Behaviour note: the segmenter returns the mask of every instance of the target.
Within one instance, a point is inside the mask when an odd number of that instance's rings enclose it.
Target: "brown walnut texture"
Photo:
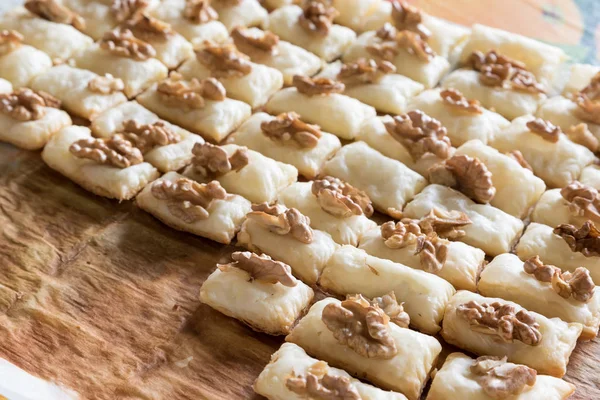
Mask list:
[[[422,231],[426,234],[436,233],[440,237],[452,240],[456,240],[466,235],[465,231],[460,229],[461,228],[472,223],[469,217],[464,213],[456,210],[446,211],[435,206],[428,214],[420,219],[418,223]]]
[[[599,151],[600,145],[600,141],[593,135],[589,129],[588,125],[585,123],[579,123],[579,124],[570,126],[566,133],[567,137],[572,141],[587,148],[594,153]]]
[[[313,231],[310,225],[310,219],[302,214],[295,208],[286,208],[280,205],[275,205],[271,206],[266,203],[252,204],[252,212],[247,214],[247,219],[255,221],[273,233],[280,235],[289,235],[296,240],[305,244],[310,244],[313,240]]]
[[[578,267],[573,273],[569,272],[562,272],[561,269],[551,265],[544,265],[541,261],[538,255],[525,261],[523,266],[525,272],[532,275],[540,282],[550,283],[555,292],[562,297],[567,299],[571,297],[575,300],[581,302],[586,303],[590,301],[594,294],[595,286],[588,270],[582,267]]]
[[[578,217],[583,217],[588,219],[594,223],[600,223],[600,196],[598,191],[593,187],[585,185],[578,181],[574,181],[559,191],[561,195],[569,204],[568,206],[571,213]]]
[[[431,61],[435,56],[434,52],[424,39],[417,33],[407,30],[398,30],[388,23],[387,23],[376,32],[375,42],[366,47],[367,51],[372,55],[388,61],[393,61],[395,57],[399,55],[401,49],[416,57],[421,61],[427,63]]]
[[[593,77],[588,85],[579,92],[574,95],[572,99],[577,104],[576,115],[585,121],[597,124],[600,124],[600,72]]]
[[[226,174],[230,172],[238,172],[247,165],[249,161],[247,147],[237,149],[230,157],[224,148],[208,143],[196,143],[192,150],[193,155],[192,164],[196,170],[204,176],[211,178],[215,178]]]
[[[478,100],[468,100],[461,92],[456,89],[449,88],[441,91],[440,96],[442,99],[443,103],[451,107],[455,110],[462,113],[469,114],[482,114],[483,110]]]
[[[303,13],[299,16],[298,23],[302,28],[309,33],[321,36],[327,36],[333,24],[333,19],[340,13],[332,6],[331,6],[327,0],[308,0],[303,9]]]
[[[170,126],[164,121],[158,121],[152,124],[141,124],[134,120],[130,119],[125,121],[119,132],[125,139],[131,142],[133,146],[137,148],[144,154],[149,151],[158,146],[163,146],[179,142],[181,138],[178,134],[174,132]]]
[[[251,252],[246,251],[244,252],[234,252],[231,256],[234,262],[227,264],[218,266],[221,270],[225,270],[231,267],[239,268],[247,272],[253,280],[266,283],[273,284],[281,283],[284,287],[295,287],[299,282],[293,277],[291,267],[285,263],[273,260],[268,255],[264,254],[259,255]]]
[[[366,193],[339,179],[331,176],[325,176],[320,179],[313,181],[311,188],[313,195],[315,195],[319,204],[323,210],[330,214],[340,218],[347,218],[356,215],[363,215],[370,217],[374,211],[371,200]]]
[[[396,72],[396,67],[388,61],[382,60],[380,61],[372,59],[360,58],[354,62],[343,64],[336,78],[347,86],[356,85],[378,83],[386,74],[391,74]]]
[[[264,134],[272,140],[283,145],[290,144],[296,147],[307,149],[316,147],[322,135],[322,131],[318,125],[312,125],[302,121],[297,113],[293,112],[279,114],[276,118],[261,123],[261,129]]]
[[[201,81],[195,78],[188,81],[184,80],[180,74],[176,73],[172,73],[167,79],[158,84],[157,89],[157,93],[161,102],[170,107],[182,108],[188,110],[204,108],[206,99],[214,101],[223,101],[226,97],[226,91],[223,85],[216,79],[211,77],[206,78]]]
[[[106,74],[103,76],[97,76],[92,79],[88,82],[87,88],[91,91],[95,93],[107,95],[118,92],[122,92],[125,87],[124,83],[122,79],[113,77],[111,74]]]
[[[218,14],[210,4],[210,0],[186,0],[186,4],[183,13],[183,17],[189,21],[196,24],[201,24],[209,22],[218,19]]]
[[[20,47],[24,38],[19,32],[12,30],[2,30],[0,33],[0,56],[5,55]]]
[[[56,0],[28,0],[25,4],[25,8],[32,13],[44,19],[54,22],[64,24],[71,25],[76,29],[81,30],[85,29],[85,20],[80,16],[69,9]]]
[[[262,31],[256,32],[248,29],[237,27],[231,32],[231,37],[236,47],[246,54],[253,56],[272,55],[276,53],[279,41],[279,37],[275,34],[269,31]]]
[[[545,140],[550,142],[555,143],[560,139],[560,135],[563,131],[559,127],[554,125],[550,122],[546,120],[540,118],[536,118],[536,119],[529,121],[526,125],[529,130],[533,133],[537,134]]]
[[[136,18],[127,20],[124,24],[124,28],[131,30],[134,36],[144,41],[148,42],[152,41],[159,42],[164,42],[174,33],[170,25],[155,18],[143,14]]]
[[[588,257],[600,257],[600,232],[592,222],[588,220],[579,228],[569,224],[562,224],[553,229],[553,233],[562,237],[573,252],[579,252]]]
[[[130,29],[121,29],[117,28],[104,34],[99,47],[117,56],[122,57],[131,58],[137,61],[144,61],[155,56],[156,52],[152,45],[135,37]]]
[[[135,19],[142,15],[149,5],[148,0],[113,0],[111,7],[111,12],[117,22],[121,23],[131,19]]]
[[[292,84],[298,91],[298,92],[309,96],[322,95],[327,95],[337,93],[341,93],[345,90],[345,86],[343,83],[327,78],[320,77],[318,78],[311,78],[306,76],[294,75]]]
[[[307,372],[303,375],[297,375],[293,373],[285,382],[287,389],[304,398],[316,400],[361,400],[362,398],[357,390],[352,384],[350,377],[328,374],[328,364],[322,361],[319,361],[308,368]]]
[[[249,60],[248,56],[240,52],[233,43],[217,44],[208,40],[203,42],[203,48],[195,50],[196,56],[199,62],[209,69],[214,77],[220,78],[237,77],[241,77],[249,74],[252,70],[252,65]]]
[[[524,365],[519,365],[508,363],[506,356],[502,358],[490,356],[483,356],[475,359],[470,367],[470,372],[475,375],[475,379],[480,385],[485,393],[490,397],[494,399],[503,399],[517,395],[523,392],[526,386],[532,386],[536,383],[537,371]]]
[[[11,93],[0,94],[0,113],[5,114],[18,121],[24,122],[38,120],[42,118],[46,115],[46,107],[60,108],[61,102],[49,94],[42,91],[36,92],[27,88],[21,88]]]
[[[401,31],[406,30],[419,34],[425,41],[431,36],[431,32],[429,30],[423,23],[423,19],[421,11],[417,8],[409,4],[403,0],[392,0],[392,6],[391,17],[395,28]]]
[[[140,150],[132,145],[132,143],[119,134],[116,134],[111,137],[103,139],[95,138],[87,138],[78,140],[72,144],[69,148],[70,153],[79,158],[86,158],[94,161],[99,164],[103,164],[113,166],[119,168],[126,168],[143,162],[143,156]]]
[[[394,292],[392,291],[380,297],[375,297],[370,301],[371,305],[377,305],[390,319],[390,321],[403,328],[408,328],[410,324],[410,316],[404,311],[403,304],[398,302]],[[348,298],[352,298],[351,296]]]

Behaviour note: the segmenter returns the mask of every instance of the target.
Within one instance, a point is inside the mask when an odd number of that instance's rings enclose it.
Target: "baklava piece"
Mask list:
[[[313,78],[297,75],[293,79],[293,87],[286,88],[274,94],[265,107],[267,112],[275,115],[293,111],[297,113],[307,122],[317,124],[327,131],[336,135],[340,138],[349,140],[354,139],[359,132],[363,123],[368,119],[376,116],[376,111],[373,107],[366,105],[355,99],[341,94],[346,86],[338,81],[325,78]]]
[[[324,60],[330,62],[340,57],[356,38],[356,34],[351,29],[332,23],[338,12],[327,1],[309,0],[304,3],[303,8],[296,5],[285,6],[277,9],[270,14],[265,24],[265,28],[277,35],[282,39],[305,49],[315,54]]]
[[[441,334],[445,341],[460,348],[475,354],[502,357],[506,356],[508,361],[525,365],[535,369],[540,373],[561,378],[565,374],[568,361],[582,331],[582,324],[564,322],[557,318],[550,319],[532,311],[527,310],[515,303],[498,298],[485,297],[468,291],[458,291],[452,298],[445,311]]]
[[[542,399],[567,400],[575,390],[575,386],[563,380],[550,376],[538,374],[535,370],[524,365],[509,363],[505,357],[484,356],[474,359],[464,354],[456,352],[449,355],[446,359],[441,369],[436,372],[429,391],[426,400],[482,400],[507,399],[515,400]]]
[[[234,252],[231,256],[232,262],[225,264],[218,264],[216,270],[205,280],[200,290],[200,301],[228,316],[242,321],[254,330],[263,332],[273,335],[284,335],[289,334],[295,322],[304,310],[308,308],[314,296],[313,290],[292,275],[290,266],[279,261],[272,260],[268,255],[248,252]]]
[[[28,150],[34,150],[41,149],[55,133],[72,123],[71,119],[68,114],[60,109],[60,101],[45,93],[41,93],[25,88],[18,89],[14,91],[8,91],[9,86],[5,92],[0,94],[0,140]]]
[[[33,78],[45,72],[52,67],[52,60],[46,53],[31,46],[23,44],[23,37],[18,31],[4,30],[0,30],[0,78],[6,79],[16,88],[20,88],[29,85]]]
[[[453,286],[443,279],[433,274],[411,268],[401,264],[369,255],[363,250],[345,244],[335,252],[325,267],[319,280],[319,285],[327,292],[342,295],[360,293],[368,297],[376,297],[384,295],[389,292],[394,292],[410,318],[410,325],[425,333],[436,334],[440,329],[445,307],[455,292]],[[424,251],[435,263],[444,250],[432,242],[428,242]]]
[[[428,378],[429,373],[442,349],[438,340],[431,336],[400,327],[391,321],[391,317],[379,306],[382,302],[357,295],[342,301],[327,297],[313,305],[306,316],[296,325],[286,340],[303,348],[310,354],[327,362],[332,366],[344,369],[354,376],[367,380],[383,389],[396,391],[404,394],[410,400],[418,399]],[[388,310],[392,315],[397,308],[390,304]]]
[[[317,230],[313,230],[310,226],[310,219],[294,208],[290,208],[277,204],[270,206],[266,203],[252,205],[252,211],[247,216],[237,237],[238,244],[254,252],[261,253],[265,252],[276,260],[284,262],[291,267],[294,274],[308,284],[315,285],[323,269],[338,246],[327,233]]]
[[[258,0],[212,0],[211,4],[217,13],[219,21],[221,21],[228,30],[231,31],[238,26],[244,26],[249,27],[260,26],[264,24],[268,17],[268,12],[263,8]]]
[[[78,126],[72,126],[64,128],[52,136],[42,152],[42,158],[47,165],[96,195],[121,200],[128,200],[132,198],[147,184],[159,176],[158,171],[149,163],[144,161],[142,154],[139,149],[135,147],[121,136],[116,136],[106,139],[92,138],[89,128]]]
[[[227,93],[223,85],[214,78],[184,80],[179,74],[172,73],[169,78],[155,85],[140,95],[137,99],[141,104],[162,117],[191,131],[199,134],[212,141],[219,142],[242,124],[250,116],[252,111],[250,106],[244,102],[227,98]]]
[[[532,221],[545,224],[552,227],[555,227],[561,224],[571,224],[576,226],[580,226],[589,220],[595,227],[600,227],[600,196],[598,190],[592,187],[585,185],[578,181],[574,181],[561,189],[554,189],[546,191],[541,197],[534,209],[531,217]]]
[[[297,181],[298,170],[293,166],[276,161],[248,148],[231,144],[218,146],[207,143],[202,144],[197,143],[192,150],[194,156],[191,163],[184,171],[184,175],[200,182],[208,182],[216,179],[227,191],[241,195],[254,203],[272,203],[277,197],[278,192]]]
[[[320,172],[325,162],[342,147],[340,141],[335,135],[322,131],[318,125],[312,125],[303,121],[298,114],[291,112],[281,114],[276,117],[260,112],[250,117],[228,140],[228,142],[247,147],[275,160],[292,165],[297,168],[300,174],[309,179],[315,178]]]
[[[227,193],[217,181],[202,184],[189,179],[175,172],[170,172],[155,181],[147,185],[136,198],[136,204],[141,208],[172,228],[210,239],[223,244],[229,244],[240,228],[247,213],[251,211],[251,202],[240,196]]]

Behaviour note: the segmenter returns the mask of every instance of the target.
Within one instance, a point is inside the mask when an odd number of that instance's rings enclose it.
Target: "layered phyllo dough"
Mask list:
[[[418,399],[428,378],[429,373],[441,351],[441,345],[434,337],[403,328],[390,321],[398,312],[398,304],[389,296],[376,299],[366,299],[360,295],[350,297],[343,302],[329,297],[313,305],[306,316],[295,326],[291,334],[286,337],[286,341],[299,345],[309,354],[327,362],[332,366],[344,369],[352,375],[365,379],[385,390],[392,390],[402,393],[410,400]],[[360,326],[367,326],[359,331],[353,331]],[[382,308],[387,309],[392,316],[388,316]]]
[[[298,113],[303,120],[319,125],[323,129],[336,135],[342,139],[350,140],[355,138],[360,131],[362,124],[368,119],[376,116],[376,110],[372,107],[362,103],[356,99],[341,94],[346,86],[340,82],[324,78],[312,78],[296,75],[293,80],[294,87],[290,87],[275,93],[266,106],[266,111],[272,114],[278,114],[292,111]]]
[[[306,1],[303,8],[296,5],[292,5],[281,7],[270,13],[264,27],[284,40],[308,50],[328,62],[338,59],[356,38],[356,34],[351,29],[332,23],[336,10],[330,5],[317,1]]]
[[[170,172],[146,186],[136,198],[136,204],[142,209],[148,212],[167,225],[175,229],[211,239],[220,243],[229,244],[240,228],[247,213],[251,211],[251,202],[240,196],[227,193],[217,181],[212,181],[206,184],[202,184],[191,180],[175,172]]]
[[[272,335],[284,335],[290,333],[293,325],[312,300],[314,293],[312,289],[292,275],[290,266],[278,261],[273,260],[267,255],[261,255],[249,252],[235,252],[231,255],[233,262],[226,264],[218,264],[216,269],[204,282],[200,290],[200,301],[228,316],[235,318],[245,323],[255,330],[265,332]]]
[[[410,325],[425,333],[434,334],[439,331],[445,308],[455,291],[452,285],[438,276],[397,263],[387,260],[374,257],[362,250],[346,244],[337,250],[326,265],[319,280],[319,284],[325,291],[341,295],[360,293],[368,297],[376,297],[392,291],[396,294],[399,302],[403,302],[404,309],[410,317]]]
[[[413,198],[427,186],[427,180],[398,161],[387,157],[373,149],[363,142],[356,142],[343,147],[331,160],[325,164],[324,173],[341,179],[353,186],[365,192],[379,211],[394,216],[401,212],[405,204]]]
[[[229,31],[233,30],[236,26],[246,26],[250,27],[263,25],[265,23],[269,13],[263,8],[258,0],[236,0],[232,1],[226,0],[216,0],[210,5],[214,8],[218,15],[218,19],[222,22]]]
[[[94,139],[89,128],[78,126],[69,126],[54,134],[42,151],[42,158],[48,166],[59,172],[79,185],[97,195],[120,200],[127,200],[132,198],[145,186],[160,175],[150,163],[144,161],[141,152],[129,142],[121,137],[115,137],[108,139]]]
[[[529,400],[543,399],[554,400],[567,400],[575,390],[575,386],[563,380],[550,376],[538,374],[535,370],[524,365],[509,363],[504,357],[484,356],[474,359],[459,352],[448,355],[441,369],[436,372],[426,399],[431,400],[492,400],[496,399]]]
[[[546,191],[540,198],[533,211],[531,217],[532,221],[548,225],[553,228],[562,224],[570,224],[580,226],[589,220],[596,227],[600,228],[600,196],[598,192],[595,188],[585,185],[578,181],[575,181],[561,189],[554,189]]]
[[[32,81],[31,86],[34,90],[47,92],[60,100],[64,109],[74,115],[87,119],[92,120],[104,111],[127,101],[127,97],[123,93],[125,86],[123,81],[110,75],[102,76],[90,71],[72,67],[65,64],[54,67],[39,75]]]
[[[298,170],[293,166],[276,161],[248,148],[232,144],[217,146],[207,143],[194,145],[192,163],[184,170],[184,175],[200,182],[208,182],[216,179],[229,192],[239,194],[254,203],[272,203],[277,197],[278,192],[297,181]]]
[[[322,398],[333,392],[351,399],[376,400],[406,400],[405,396],[397,392],[385,391],[351,377],[348,373],[341,369],[330,367],[327,363],[308,356],[302,348],[292,343],[285,343],[271,357],[270,363],[265,367],[253,385],[254,391],[270,400],[300,400],[310,398]]]
[[[482,249],[486,254],[494,256],[502,253],[509,252],[513,244],[521,233],[524,227],[523,221],[508,214],[488,204],[478,204],[462,193],[448,187],[436,184],[428,186],[420,193],[405,207],[403,217],[421,219],[425,217],[431,218],[435,228],[436,220],[449,220],[451,231],[450,238],[456,239],[475,247]],[[440,225],[447,225],[446,221]],[[460,232],[452,232],[456,229]],[[442,236],[447,236],[445,232]]]
[[[224,86],[214,78],[183,80],[180,75],[173,73],[169,78],[153,86],[136,98],[145,107],[154,112],[163,118],[201,135],[210,140],[220,142],[243,123],[252,113],[251,106],[241,101],[228,98]]]
[[[254,108],[264,105],[273,94],[283,87],[283,75],[277,69],[251,62],[248,56],[240,52],[232,43],[222,44],[206,41],[196,51],[196,57],[189,58],[177,71],[186,79],[190,80],[194,78],[201,80],[211,77],[217,78],[224,86],[229,97],[245,102]]]
[[[410,100],[407,110],[419,110],[440,122],[446,129],[453,146],[457,147],[470,140],[477,139],[486,144],[490,143],[496,135],[509,126],[510,122],[499,114],[481,107],[479,101],[466,98],[461,92],[455,89],[431,89],[423,92]]]
[[[5,92],[0,94],[0,140],[28,150],[34,150],[41,149],[55,133],[72,123],[70,116],[60,109],[60,101],[44,92],[36,92],[30,89],[22,88],[10,92],[10,84],[6,85]]]
[[[292,165],[297,168],[300,174],[309,179],[315,178],[320,172],[325,162],[335,154],[341,147],[340,141],[335,135],[322,131],[318,125],[312,125],[305,123],[295,112],[283,113],[276,117],[260,112],[250,117],[228,140],[228,142],[247,147],[275,160]]]
[[[6,79],[16,88],[24,87],[29,85],[33,78],[45,72],[52,67],[52,59],[45,53],[29,45],[23,44],[24,37],[17,31],[4,30],[0,32],[0,78]]]
[[[540,314],[527,310],[515,303],[498,298],[484,297],[478,294],[466,291],[458,291],[452,298],[445,311],[441,335],[448,343],[476,354],[502,357],[506,356],[508,361],[525,365],[535,369],[540,373],[558,377],[562,377],[566,372],[566,367],[572,352],[582,331],[582,325],[578,323],[568,323],[556,318],[549,319]]]
[[[323,269],[335,251],[339,247],[327,233],[317,230],[313,230],[310,226],[310,219],[295,208],[290,208],[277,204],[273,206],[264,203],[252,205],[252,211],[247,216],[237,237],[238,244],[254,252],[268,254],[277,260],[288,264],[292,269],[293,273],[305,282],[312,285],[316,283]]]
[[[524,159],[531,167],[535,175],[543,179],[549,187],[564,187],[579,177],[584,167],[592,163],[596,159],[593,153],[586,148],[571,141],[555,126],[547,121],[529,116],[524,116],[514,120],[510,126],[495,137],[490,145],[503,153],[512,152],[518,150],[522,155]]]

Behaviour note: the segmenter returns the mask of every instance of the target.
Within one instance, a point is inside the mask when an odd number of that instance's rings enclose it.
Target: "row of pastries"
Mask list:
[[[200,289],[201,301],[259,331],[287,338],[255,383],[254,390],[270,399],[419,399],[430,376],[434,376],[426,399],[566,399],[575,388],[561,379],[577,341],[595,339],[600,323],[600,301],[594,283],[600,280],[598,139],[598,67],[574,65],[562,95],[551,96],[554,80],[566,56],[559,48],[478,24],[469,30],[428,15],[402,2],[377,0],[267,1],[246,0],[32,0],[0,18],[0,139],[29,150],[40,150],[45,163],[92,193],[121,201],[134,199],[137,205],[171,227],[226,244],[234,243],[247,251],[234,252],[230,263],[218,265]],[[437,333],[447,342],[478,357],[453,352],[434,375],[442,349]],[[371,218],[376,211],[391,220],[380,225]],[[316,291],[332,296],[314,303]]]

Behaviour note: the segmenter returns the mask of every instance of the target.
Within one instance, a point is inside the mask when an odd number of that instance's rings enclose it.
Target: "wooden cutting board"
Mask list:
[[[0,357],[44,379],[52,380],[78,391],[83,399],[256,399],[250,386],[284,339],[258,333],[200,303],[198,299],[199,288],[218,262],[225,262],[233,249],[168,228],[130,202],[119,203],[92,195],[44,165],[38,152],[26,152],[0,143]],[[572,357],[565,379],[578,385],[573,399],[600,399],[600,340],[579,344]]]

